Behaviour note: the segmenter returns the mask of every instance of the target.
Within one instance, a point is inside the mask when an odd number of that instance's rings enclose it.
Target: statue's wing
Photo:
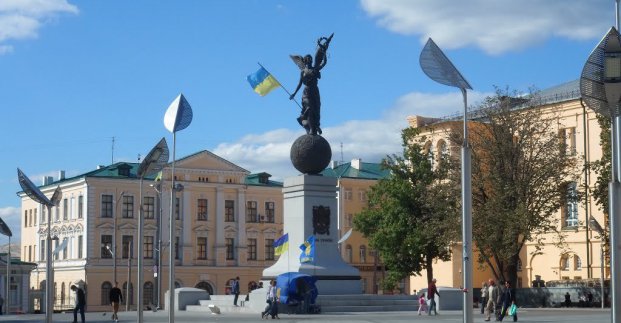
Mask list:
[[[300,70],[302,70],[306,67],[303,60],[303,56],[299,55],[290,55],[290,56],[294,63],[298,66]]]

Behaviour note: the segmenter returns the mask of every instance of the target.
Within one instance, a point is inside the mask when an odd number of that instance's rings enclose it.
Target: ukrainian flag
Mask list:
[[[305,263],[314,262],[315,254],[315,238],[314,236],[310,236],[301,246],[300,244],[300,250],[301,248],[302,252],[300,256],[300,261],[301,263]]]
[[[277,239],[273,244],[273,245],[275,249],[275,255],[280,255],[284,253],[288,250],[289,242],[288,237],[288,233]]]
[[[263,97],[277,87],[281,86],[279,82],[262,66],[257,72],[256,72],[247,76],[247,79],[254,91]]]

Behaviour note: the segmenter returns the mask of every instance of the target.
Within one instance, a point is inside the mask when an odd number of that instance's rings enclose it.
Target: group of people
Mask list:
[[[481,314],[484,314],[484,308],[485,310],[486,317],[485,321],[490,321],[492,313],[496,314],[496,321],[502,321],[506,315],[510,315],[509,311],[512,305],[515,305],[515,289],[511,287],[510,282],[506,281],[502,290],[499,285],[498,287],[493,279],[489,279],[489,281],[483,283],[481,290],[481,301],[482,305],[481,310]],[[514,322],[518,320],[517,311],[512,314]]]
[[[267,305],[264,310],[261,314],[261,319],[267,319],[270,315],[274,319],[281,319],[278,315],[279,292],[276,286],[276,280],[271,280],[266,295],[266,301]]]
[[[437,280],[434,277],[430,283],[429,283],[427,291],[427,299],[425,299],[424,293],[420,295],[419,300],[419,304],[418,315],[420,315],[424,312],[430,315],[433,310],[434,314],[438,316],[436,303],[435,298],[436,294],[439,298],[440,294],[438,292],[436,285]],[[429,302],[429,306],[427,306],[427,302]]]

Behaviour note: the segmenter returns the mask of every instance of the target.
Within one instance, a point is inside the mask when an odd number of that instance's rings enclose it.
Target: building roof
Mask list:
[[[347,178],[371,180],[378,180],[386,178],[390,175],[390,171],[382,168],[381,163],[375,163],[363,162],[359,160],[355,160],[351,162],[341,164],[335,167],[329,167],[320,173],[324,176],[339,178]]]
[[[245,184],[248,185],[256,186],[277,187],[282,187],[283,183],[281,182],[269,180],[269,179],[272,175],[268,173],[264,172],[260,172],[262,173],[250,174],[245,178]]]

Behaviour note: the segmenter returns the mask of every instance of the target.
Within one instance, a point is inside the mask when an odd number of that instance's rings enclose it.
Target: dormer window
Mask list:
[[[119,176],[125,176],[129,177],[130,176],[130,172],[131,166],[127,164],[122,164],[117,167],[117,171]]]

